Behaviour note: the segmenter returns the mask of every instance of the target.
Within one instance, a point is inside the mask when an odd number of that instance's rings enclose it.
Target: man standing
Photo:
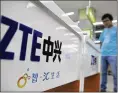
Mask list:
[[[117,92],[117,57],[118,51],[116,46],[117,44],[116,45],[117,33],[117,27],[113,26],[112,22],[113,18],[111,14],[104,14],[102,17],[102,19],[104,26],[105,27],[103,32],[101,34],[99,40],[100,40],[101,48],[101,56],[102,54],[101,59],[102,64],[101,62],[102,74],[101,88],[101,92],[106,92],[107,86],[106,88],[107,82],[107,73],[108,65],[110,65],[113,77],[114,85],[114,92]]]

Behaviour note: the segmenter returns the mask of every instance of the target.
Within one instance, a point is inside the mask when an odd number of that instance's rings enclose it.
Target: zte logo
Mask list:
[[[35,55],[36,53],[36,49],[41,49],[41,44],[39,43],[37,43],[37,39],[40,38],[42,38],[43,34],[42,32],[35,30],[34,30],[31,28],[15,21],[4,16],[1,16],[1,24],[3,24],[9,26],[8,30],[7,31],[4,36],[0,42],[0,59],[13,60],[14,58],[15,53],[14,52],[6,51],[6,50],[10,43],[16,32],[17,31],[21,31],[23,32],[22,41],[21,45],[20,56],[19,60],[20,60],[24,61],[26,56],[27,45],[28,37],[29,34],[33,34],[32,45],[30,59],[31,61],[40,62],[40,57],[39,55]],[[42,54],[46,56],[46,62],[50,61],[49,60],[49,56],[53,56],[53,63],[56,59],[57,57],[60,63],[61,62],[61,58],[60,56],[62,53],[61,49],[62,43],[63,42],[59,42],[59,40],[52,42],[51,40],[51,36],[49,36],[48,39],[44,39],[43,44]],[[18,29],[18,23],[19,25],[19,30]],[[55,53],[54,57],[53,54],[53,53]],[[55,43],[55,47],[54,45]]]
[[[97,63],[97,57],[96,57],[92,55],[91,56],[91,65],[96,65]]]

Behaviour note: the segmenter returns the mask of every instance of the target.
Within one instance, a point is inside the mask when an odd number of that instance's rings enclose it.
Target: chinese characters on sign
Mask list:
[[[32,76],[32,83],[36,83],[37,82],[38,74],[39,73],[33,73]]]
[[[26,72],[23,76],[20,77],[17,82],[17,85],[19,88],[22,88],[26,86],[28,80],[30,80],[31,79],[32,80],[32,83],[37,83],[37,82],[40,82],[39,79],[42,79],[42,81],[51,80],[51,79],[55,79],[60,77],[60,71],[57,72],[44,72],[43,75],[40,74],[40,75],[38,73],[32,73],[32,76],[29,76]],[[24,83],[21,83],[22,80],[24,80]],[[27,71],[29,71],[28,69]],[[28,68],[29,69],[29,68]]]
[[[56,49],[54,49],[55,57],[54,55],[53,62],[54,62],[58,54],[59,63],[61,60],[60,56],[61,52],[61,50],[62,42],[60,42],[60,44],[58,39],[56,42],[55,40],[55,45]]]
[[[44,39],[43,46],[43,55],[46,55],[46,62],[50,61],[49,60],[49,56],[53,56],[53,52],[55,53],[54,57],[53,58],[53,62],[54,62],[58,54],[58,58],[59,62],[61,61],[60,54],[62,53],[61,50],[62,42],[59,43],[59,40],[55,41],[55,45],[55,49],[53,50],[54,46],[53,48],[53,44],[54,42],[52,42],[50,41],[51,37],[49,35],[48,40]]]

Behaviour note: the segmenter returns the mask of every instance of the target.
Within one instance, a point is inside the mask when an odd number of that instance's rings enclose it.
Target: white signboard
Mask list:
[[[80,42],[79,38],[72,33],[69,29],[67,29],[56,20],[47,13],[47,11],[43,10],[43,8],[33,5],[27,1],[1,1],[1,33],[0,48],[1,54],[0,52],[1,66],[1,87],[2,91],[43,91],[62,85],[79,79],[78,75],[79,71],[79,66],[81,52],[80,51]]]
[[[92,48],[96,46],[91,46],[90,44],[86,43],[85,46],[85,50],[86,48],[85,52],[86,50],[84,57],[84,63],[85,61],[84,65],[85,64],[84,66],[85,70],[84,68],[85,75],[84,73],[85,77],[86,77],[99,73],[99,69],[100,59],[100,52],[98,51],[94,48]],[[92,45],[94,45],[93,43]],[[87,61],[86,62],[86,60],[87,60]]]

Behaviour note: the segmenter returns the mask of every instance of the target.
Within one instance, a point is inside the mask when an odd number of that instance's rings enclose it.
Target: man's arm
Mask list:
[[[102,44],[104,40],[104,30],[100,35],[99,39],[100,41],[100,49],[102,46]]]

